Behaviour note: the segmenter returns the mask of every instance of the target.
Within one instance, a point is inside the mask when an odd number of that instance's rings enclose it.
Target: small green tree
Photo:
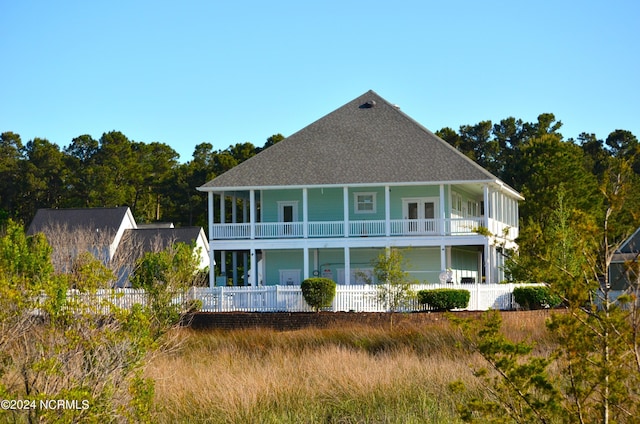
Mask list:
[[[308,305],[312,307],[318,313],[320,309],[331,306],[331,305],[336,293],[336,284],[332,279],[317,277],[315,278],[308,278],[301,283],[301,290],[304,298]]]
[[[164,250],[155,252],[147,252],[137,261],[135,270],[131,278],[132,287],[145,289],[148,302],[147,308],[152,317],[152,330],[157,338],[167,329],[177,324],[184,312],[188,309],[190,304],[186,297],[186,292],[189,287],[196,285],[195,280],[199,277],[198,268],[198,258],[197,251],[190,245],[183,243],[176,243]]]
[[[526,264],[536,266],[535,271],[521,274],[540,278],[550,286],[552,293],[560,296],[565,306],[564,313],[552,313],[546,325],[557,344],[556,351],[543,357],[504,338],[499,332],[500,321],[494,319],[466,334],[472,348],[480,353],[492,366],[494,373],[486,382],[490,400],[469,402],[461,407],[465,420],[472,421],[479,417],[484,422],[502,422],[506,413],[516,422],[632,423],[637,421],[640,410],[640,322],[638,318],[637,282],[632,282],[627,293],[615,298],[608,280],[611,261],[619,243],[626,238],[617,224],[628,192],[634,187],[629,176],[629,165],[622,162],[614,166],[610,164],[601,183],[602,202],[606,207],[601,216],[602,224],[596,225],[597,217],[589,216],[568,206],[560,189],[556,208],[550,214],[549,223],[534,236]],[[510,399],[519,399],[526,403],[523,407],[514,407]]]
[[[405,269],[409,266],[400,249],[391,248],[380,254],[373,262],[374,274],[378,284],[378,299],[385,307],[389,312],[397,312],[408,306],[410,301],[415,295],[412,289],[412,284],[416,282],[410,280],[409,274]]]

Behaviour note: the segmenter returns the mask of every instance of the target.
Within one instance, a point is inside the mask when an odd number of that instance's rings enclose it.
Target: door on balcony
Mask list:
[[[410,233],[432,233],[436,232],[436,221],[438,206],[438,200],[433,198],[408,198],[403,200],[403,215],[406,222],[405,227],[405,232]]]
[[[280,235],[292,235],[294,230],[293,223],[297,221],[297,217],[298,211],[297,212],[298,202],[293,201],[291,202],[278,202],[279,206],[278,220],[282,224],[281,228]]]

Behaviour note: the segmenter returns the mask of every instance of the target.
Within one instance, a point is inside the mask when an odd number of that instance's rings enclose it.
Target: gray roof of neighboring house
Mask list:
[[[624,253],[635,253],[640,252],[640,227],[620,246],[619,252]]]
[[[126,230],[123,239],[123,244],[125,240],[140,243],[147,251],[155,247],[154,243],[161,242],[160,250],[170,246],[168,244],[183,243],[189,244],[196,241],[202,228],[200,227],[181,227],[179,228],[139,228]]]
[[[42,209],[38,209],[26,233],[30,235],[37,233],[55,230],[59,228],[70,232],[79,230],[92,232],[97,230],[105,232],[111,237],[115,236],[123,221],[129,208],[126,206],[121,207],[101,208]]]
[[[373,91],[369,91],[336,110],[203,185],[199,189],[204,191],[229,188],[283,186],[301,186],[379,183],[491,181],[498,179],[414,120]]]
[[[176,243],[184,243],[190,245],[196,242],[202,230],[202,227],[181,227],[179,228],[156,228],[130,229],[126,230],[116,255],[125,255],[133,253],[133,258],[136,259],[142,256],[146,252],[155,252],[163,250]]]

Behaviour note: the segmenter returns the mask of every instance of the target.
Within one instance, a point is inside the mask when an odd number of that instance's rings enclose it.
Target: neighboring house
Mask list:
[[[27,231],[29,235],[43,232],[53,247],[52,260],[55,270],[62,272],[69,271],[71,260],[81,252],[88,251],[118,274],[117,286],[124,286],[136,260],[146,252],[162,250],[177,242],[194,243],[199,252],[200,269],[205,270],[209,265],[208,243],[203,229],[199,227],[174,228],[172,223],[164,223],[137,225],[128,206],[108,208],[49,209],[39,209]]]
[[[251,285],[296,285],[310,276],[326,276],[341,284],[359,284],[366,280],[363,276],[372,272],[372,261],[388,247],[403,248],[410,275],[420,282],[435,283],[448,274],[454,282],[498,282],[504,279],[502,248],[516,248],[515,240],[518,235],[518,201],[524,199],[521,195],[374,92],[369,91],[197,189],[208,193],[210,256],[214,257],[214,249],[220,252],[222,259],[217,274],[223,276],[219,282],[225,283],[230,274],[234,285],[241,282],[236,270],[240,262],[248,272],[244,279]],[[228,254],[233,265],[231,273],[226,270]],[[215,282],[213,266],[209,282]]]
[[[638,228],[633,235],[626,240],[620,247],[613,256],[609,269],[609,282],[612,290],[618,291],[627,289],[631,285],[637,285],[640,281],[640,275],[638,274],[640,266],[640,228]],[[635,267],[631,265],[635,263]]]

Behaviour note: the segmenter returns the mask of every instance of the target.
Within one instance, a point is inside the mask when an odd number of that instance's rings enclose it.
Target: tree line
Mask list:
[[[232,145],[223,150],[215,150],[211,143],[201,143],[195,147],[192,159],[185,163],[179,163],[177,152],[167,144],[156,142],[149,143],[132,141],[121,132],[111,131],[104,134],[97,140],[88,135],[82,135],[73,139],[64,149],[44,138],[35,138],[23,144],[20,135],[12,132],[5,132],[0,135],[0,179],[4,182],[0,189],[0,217],[11,218],[28,225],[38,208],[69,208],[129,206],[138,222],[171,221],[178,226],[195,225],[206,227],[207,208],[206,195],[198,192],[196,188],[284,138],[281,134],[272,135],[261,148],[249,142]]]
[[[217,150],[207,141],[196,146],[191,160],[180,164],[176,151],[167,144],[156,142],[149,143],[132,141],[119,131],[105,133],[97,140],[88,135],[77,136],[64,149],[42,137],[23,143],[18,133],[5,132],[0,135],[0,177],[4,183],[0,188],[0,215],[28,224],[38,208],[101,207],[128,205],[138,222],[170,221],[178,225],[207,225],[206,196],[196,188],[283,139],[281,134],[271,135],[261,147],[248,142],[231,145],[225,149]],[[530,223],[537,227],[544,227],[556,202],[555,192],[563,185],[567,204],[602,222],[602,185],[611,175],[613,168],[622,164],[628,168],[625,175],[631,185],[640,183],[640,142],[630,131],[615,129],[603,140],[590,133],[581,133],[575,138],[565,139],[560,131],[563,124],[550,113],[542,113],[534,123],[510,117],[495,123],[489,120],[470,125],[461,125],[457,131],[448,127],[436,131],[437,135],[525,196],[520,208],[523,230]],[[617,213],[619,221],[614,221],[620,235],[628,233],[630,228],[640,225],[640,193],[630,189],[625,208]]]

